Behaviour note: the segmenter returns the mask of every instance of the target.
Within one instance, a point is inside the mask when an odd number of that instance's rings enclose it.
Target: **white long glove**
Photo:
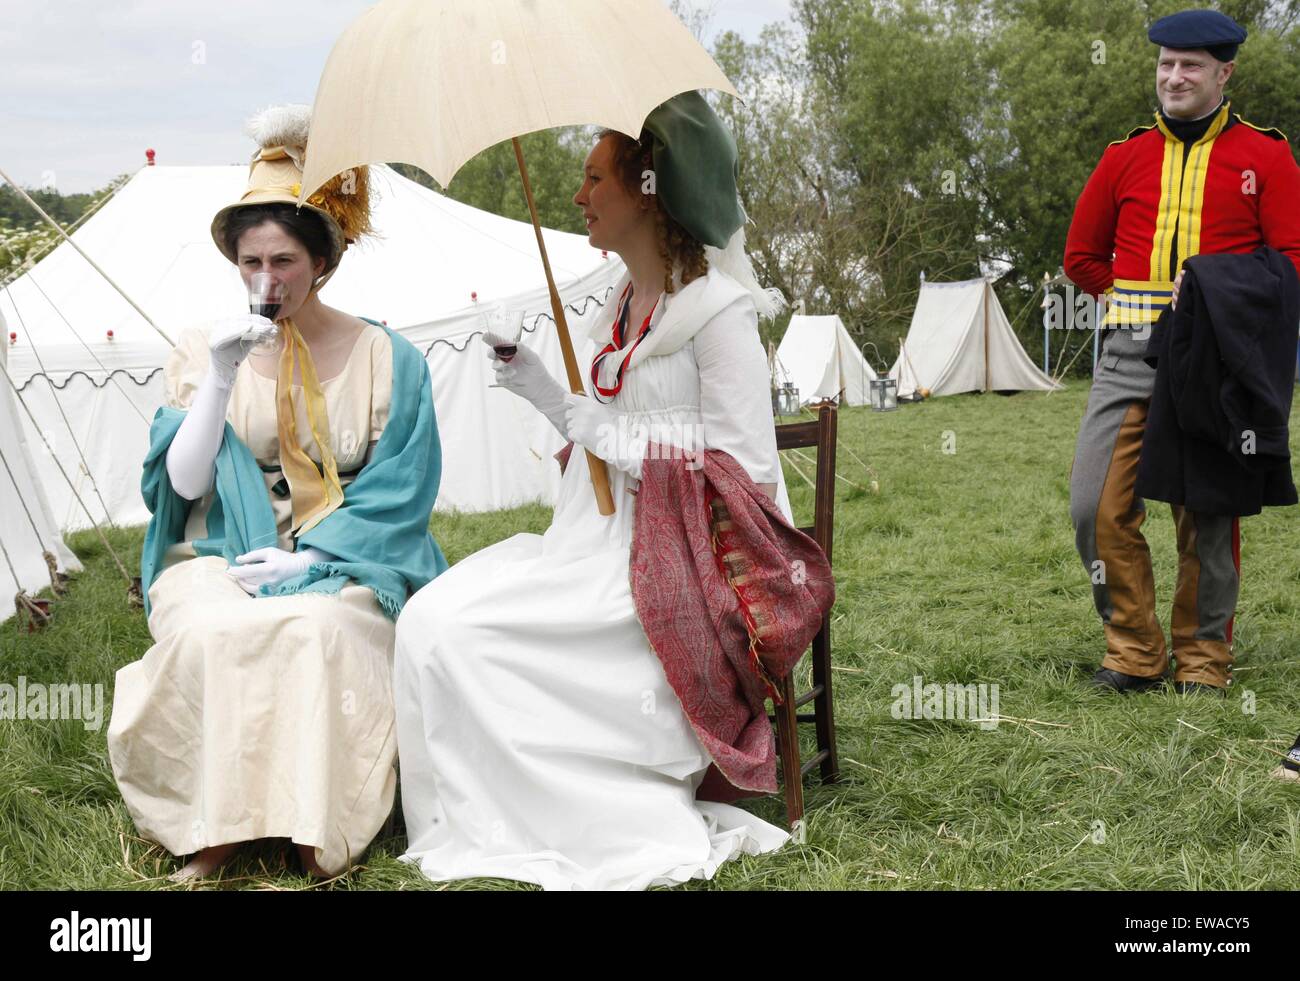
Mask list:
[[[565,394],[565,413],[567,438],[612,465],[636,478],[640,478],[648,437],[645,425],[629,423],[627,417],[588,397],[571,394]]]
[[[516,345],[517,352],[509,363],[501,360],[492,349],[493,345],[511,343],[489,331],[480,336],[489,347],[488,354],[498,385],[527,400],[543,413],[565,439],[570,439],[565,424],[565,415],[567,390],[556,381],[534,351],[521,343]]]
[[[335,557],[319,549],[307,547],[293,553],[276,547],[268,547],[254,550],[236,558],[237,565],[230,566],[227,571],[249,595],[256,595],[262,585],[277,585],[291,578],[304,574],[312,564],[333,561]]]
[[[189,409],[168,450],[166,464],[172,486],[180,496],[188,500],[198,500],[212,489],[215,473],[215,458],[221,446],[228,403],[240,363],[254,344],[274,335],[279,330],[272,321],[262,316],[246,314],[218,322],[209,331],[210,368],[198,387]]]

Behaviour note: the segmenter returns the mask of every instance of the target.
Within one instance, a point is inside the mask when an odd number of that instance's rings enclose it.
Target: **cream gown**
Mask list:
[[[391,673],[394,627],[368,588],[349,584],[338,593],[252,598],[227,573],[223,557],[196,557],[190,542],[203,538],[211,494],[193,506],[184,541],[172,547],[150,592],[153,645],[141,659],[118,670],[108,740],[113,770],[126,805],[140,833],[178,855],[225,843],[280,836],[314,848],[317,863],[328,872],[339,872],[358,859],[391,812],[396,785]],[[339,375],[322,382],[339,474],[359,469],[386,425],[392,385],[392,344],[384,329],[367,324]],[[255,373],[250,360],[240,366],[226,418],[265,471],[279,463],[274,380]],[[186,409],[208,366],[208,347],[201,332],[187,330],[165,368],[166,403]],[[272,490],[283,475],[264,473],[283,548],[292,548],[290,499]],[[307,452],[319,464],[319,455],[303,410],[297,426]]]
[[[700,743],[638,621],[628,579],[635,501],[624,472],[608,468],[617,511],[606,519],[596,509],[584,452],[574,449],[562,481],[552,525],[543,535],[519,534],[465,558],[412,597],[399,620],[394,678],[403,802],[411,861],[434,881],[477,876],[513,878],[553,889],[637,889],[709,877],[729,857],[775,850],[788,839],[787,832],[734,806],[693,799],[711,759]],[[756,482],[778,482],[781,507],[789,515],[775,442],[766,364],[751,303],[716,315],[676,353],[646,359],[630,371],[612,407],[646,422],[683,426],[703,424],[706,445],[731,452]]]

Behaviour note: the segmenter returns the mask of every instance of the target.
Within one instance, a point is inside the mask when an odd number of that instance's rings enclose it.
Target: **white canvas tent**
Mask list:
[[[912,321],[900,355],[890,370],[889,376],[898,380],[898,394],[905,398],[920,388],[928,388],[932,397],[974,391],[1050,390],[1060,387],[1032,363],[1016,336],[989,282],[983,278],[955,283],[923,283]]]
[[[0,385],[0,542],[4,557],[0,559],[0,623],[14,614],[13,597],[22,590],[34,595],[51,585],[44,553],[55,556],[58,572],[77,571],[82,567],[64,543],[54,520],[33,464],[34,453],[25,441],[19,418],[20,410],[7,383]],[[0,365],[5,365],[7,359],[4,347],[0,344]],[[0,328],[5,321],[0,316]]]
[[[841,405],[864,405],[869,401],[868,382],[878,377],[853,341],[838,315],[815,316],[796,314],[791,319],[777,351],[777,370],[780,381],[790,381],[798,390],[801,403],[806,404],[842,395]]]
[[[526,342],[538,349],[557,378],[565,377],[532,226],[480,211],[405,179],[385,166],[371,168],[377,239],[352,247],[321,295],[324,302],[354,314],[384,321],[427,354],[444,456],[438,509],[490,510],[534,500],[553,501],[560,475],[552,456],[563,442],[548,422],[509,392],[489,388],[491,373],[481,340],[482,310],[499,301],[526,312]],[[106,509],[116,524],[142,523],[149,518],[138,489],[149,424],[163,396],[161,370],[171,346],[70,246],[65,242],[0,293],[0,310],[19,337],[9,350],[10,373],[39,422],[39,432],[26,427],[30,445],[50,444],[99,521]],[[248,309],[239,272],[219,254],[208,233],[213,214],[244,192],[246,166],[144,167],[74,234],[74,239],[172,339],[183,329]],[[600,310],[623,270],[621,261],[591,248],[585,235],[545,231],[547,249],[581,362],[591,356],[583,328]],[[36,462],[59,527],[82,527],[89,523],[47,454]]]

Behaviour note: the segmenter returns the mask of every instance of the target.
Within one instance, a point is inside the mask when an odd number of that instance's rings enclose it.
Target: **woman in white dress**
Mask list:
[[[685,93],[654,111],[639,142],[605,132],[586,161],[584,183],[574,199],[587,218],[591,246],[619,253],[629,270],[592,333],[612,349],[592,367],[596,399],[568,395],[523,344],[509,364],[493,358],[499,384],[532,402],[575,446],[567,461],[552,524],[543,535],[519,534],[466,558],[413,597],[398,622],[394,681],[408,859],[434,881],[483,876],[527,881],[549,889],[638,889],[710,876],[730,857],[774,851],[788,839],[787,832],[733,805],[695,799],[711,762],[640,623],[628,578],[643,441],[609,436],[650,426],[658,443],[726,450],[789,516],[771,414],[767,362],[757,331],[757,301],[770,313],[776,300],[758,288],[744,259],[733,140],[698,93]],[[604,518],[596,509],[584,447],[608,462],[616,513]],[[655,167],[659,194],[641,193],[646,171]],[[719,264],[739,270],[751,289],[722,271]]]
[[[392,810],[396,784],[391,669],[394,622],[407,597],[447,566],[427,529],[439,478],[439,446],[427,368],[418,350],[382,326],[323,305],[317,295],[347,246],[368,224],[364,173],[351,175],[346,190],[335,179],[301,211],[294,205],[309,121],[307,106],[266,110],[251,126],[260,144],[243,199],[218,213],[211,230],[218,246],[248,282],[254,273],[268,273],[283,289],[276,322],[251,314],[183,333],[165,368],[166,403],[153,422],[144,493],[153,513],[141,566],[153,647],[117,673],[108,745],[115,778],[140,834],[191,860],[175,877],[177,881],[210,874],[244,842],[270,837],[292,840],[309,874],[335,875],[357,860]],[[278,355],[246,357],[255,341],[284,335]]]

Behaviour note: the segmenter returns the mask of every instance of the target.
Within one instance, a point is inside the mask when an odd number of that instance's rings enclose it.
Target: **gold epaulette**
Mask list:
[[[1244,119],[1238,114],[1234,113],[1233,116],[1239,122],[1249,127],[1274,139],[1280,140],[1284,142],[1288,142],[1286,135],[1277,128],[1269,127],[1262,127],[1252,123]]]
[[[1136,127],[1129,132],[1124,138],[1109,143],[1108,146],[1112,146],[1121,144],[1143,132],[1151,130],[1155,128],[1155,123]]]

